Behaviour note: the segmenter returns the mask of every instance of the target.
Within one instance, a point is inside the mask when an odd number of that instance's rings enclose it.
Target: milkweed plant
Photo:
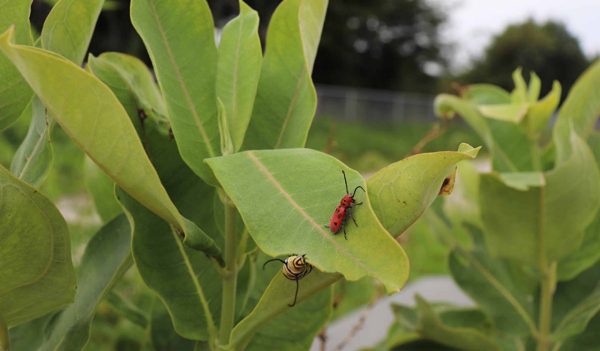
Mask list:
[[[589,329],[598,326],[599,294],[589,275],[597,269],[599,180],[592,129],[598,110],[598,65],[583,76],[561,108],[551,139],[542,139],[547,122],[559,102],[555,91],[538,102],[539,80],[532,78],[527,89],[520,78],[512,95],[488,85],[468,87],[463,97],[439,96],[437,108],[444,117],[458,112],[481,136],[495,166],[491,173],[479,175],[466,161],[475,158],[479,149],[462,143],[457,150],[418,154],[386,166],[367,179],[332,156],[304,147],[318,102],[311,75],[327,7],[327,0],[283,0],[272,16],[263,50],[258,34],[258,14],[240,0],[239,15],[224,26],[217,46],[214,22],[205,0],[131,0],[131,22],[143,41],[152,62],[152,71],[137,58],[114,52],[84,57],[104,0],[57,0],[35,39],[29,21],[31,0],[14,0],[0,4],[0,129],[6,129],[19,119],[30,119],[29,128],[8,169],[0,167],[0,350],[81,350],[95,332],[96,311],[106,302],[138,330],[145,350],[307,350],[318,332],[333,318],[333,306],[348,297],[336,287],[372,279],[389,294],[401,290],[409,275],[409,259],[396,239],[443,193],[449,193],[458,167],[457,192],[447,199],[443,213],[426,215],[452,248],[449,263],[454,278],[478,305],[467,311],[429,304],[420,298],[416,309],[396,305],[398,320],[379,348],[404,347],[403,343],[436,343],[459,349],[557,349],[592,338]],[[103,226],[89,241],[77,266],[72,265],[70,236],[64,217],[39,190],[54,162],[51,132],[58,127],[86,154],[86,182]],[[354,195],[361,204],[340,216],[346,235],[326,227],[345,194],[343,180],[366,191]],[[132,299],[126,287],[146,288],[146,299]]]

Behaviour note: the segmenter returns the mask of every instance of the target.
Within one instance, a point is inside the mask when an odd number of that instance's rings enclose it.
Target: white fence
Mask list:
[[[355,121],[397,123],[408,121],[432,122],[436,119],[433,108],[434,95],[407,93],[402,93],[390,91],[338,86],[319,85],[316,87],[318,98],[317,116],[329,116],[341,121]]]

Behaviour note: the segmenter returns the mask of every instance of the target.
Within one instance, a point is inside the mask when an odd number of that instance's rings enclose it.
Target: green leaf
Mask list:
[[[552,310],[553,310],[552,319],[555,340],[561,340],[565,338],[582,332],[591,318],[598,313],[600,306],[598,302],[600,291],[600,264],[597,264],[584,271],[572,280],[560,282],[556,285],[553,301]]]
[[[90,330],[96,307],[116,282],[131,265],[130,253],[131,245],[130,227],[125,216],[119,216],[104,226],[90,241],[87,246],[78,270],[78,287],[74,302],[52,319],[46,329],[46,337],[44,343],[38,350],[79,350],[86,344],[90,335]]]
[[[516,276],[515,272],[507,262],[495,258],[485,251],[480,243],[482,234],[474,227],[469,226],[470,231],[475,237],[476,246],[472,252],[456,247],[449,256],[449,267],[454,279],[461,288],[472,297],[491,318],[497,328],[506,333],[523,335],[536,329],[532,317],[532,307],[525,296],[531,293],[530,289],[517,285],[520,280]]]
[[[274,350],[289,351],[301,351],[309,349],[316,335],[323,327],[331,315],[332,309],[332,298],[331,289],[323,289],[322,291],[311,297],[299,305],[287,309],[264,324],[254,335],[245,350],[250,351]],[[287,285],[294,285],[294,282],[287,280]],[[304,289],[304,282],[300,281],[300,288]],[[258,318],[257,313],[253,317]]]
[[[598,351],[598,330],[600,330],[600,315],[597,315],[590,321],[587,327],[583,333],[574,336],[568,339],[561,345],[560,350],[563,351]]]
[[[418,154],[392,164],[382,169],[368,179],[369,196],[374,210],[384,227],[395,236],[399,235],[418,219],[437,197],[443,182],[454,170],[459,161],[475,158],[480,148],[473,148],[466,144],[461,144],[459,151],[453,152],[449,151]]]
[[[0,268],[0,282],[0,317],[9,327],[23,323],[57,309],[73,301],[75,290],[75,275],[71,261],[70,243],[66,223],[54,205],[34,189],[15,178],[4,168],[0,166],[0,213],[4,214],[0,218]]]
[[[589,322],[600,310],[600,285],[598,285],[593,293],[575,305],[561,321],[554,332],[552,337],[556,340],[561,340],[580,333],[584,331]]]
[[[203,231],[181,215],[167,194],[146,154],[131,122],[126,112],[109,88],[94,77],[74,64],[44,50],[11,44],[12,31],[8,31],[0,37],[0,48],[17,66],[19,70],[50,112],[72,139],[120,186],[151,210],[184,232],[189,245],[205,251],[211,256],[220,257],[220,251],[211,239]],[[64,84],[65,77],[69,77],[71,84]],[[93,123],[88,123],[91,114]],[[115,136],[117,130],[119,135]]]
[[[595,61],[578,79],[571,89],[567,97],[560,110],[553,132],[553,136],[557,151],[557,160],[560,162],[569,157],[570,151],[571,130],[573,130],[585,140],[593,130],[598,117],[598,111],[600,111],[600,90],[596,88],[600,85],[600,61]]]
[[[330,322],[337,320],[345,316],[359,308],[375,302],[381,293],[379,291],[371,278],[365,277],[355,282],[344,280],[340,281],[334,285],[334,298],[333,298],[335,306]]]
[[[0,55],[0,90],[0,130],[7,128],[20,117],[30,101],[32,96],[32,92],[25,80],[22,78],[18,71],[6,56]],[[29,21],[32,0],[12,0],[2,2],[2,11],[0,11],[0,32],[3,32],[13,26],[15,33],[15,41],[20,44],[25,44],[30,45],[33,41],[31,35]]]
[[[184,246],[181,240],[168,224],[158,217],[154,215],[124,193],[120,192],[117,197],[125,209],[134,230],[132,247],[135,263],[145,283],[158,294],[168,310],[177,333],[188,339],[205,340],[215,332],[213,316],[218,316],[220,307],[220,276],[206,256],[199,252]]]
[[[96,164],[87,157],[86,157],[84,162],[85,182],[86,187],[93,199],[96,210],[103,222],[108,222],[122,212],[121,208],[115,198],[115,185],[111,178],[106,175]]]
[[[304,146],[310,126],[316,110],[316,93],[311,78],[312,69],[323,25],[328,0],[286,0],[279,5],[271,18],[267,35],[267,43],[253,114],[246,135],[244,149],[287,148]]]
[[[162,303],[156,299],[152,309],[150,334],[151,336],[152,344],[155,350],[166,351],[194,351],[195,342],[183,338],[176,333],[171,322],[168,312]]]
[[[233,139],[234,151],[238,151],[242,145],[247,127],[251,116],[259,80],[262,60],[262,51],[258,31],[259,18],[257,13],[240,0],[240,14],[226,25],[223,29],[218,50],[218,58],[216,84],[216,96],[223,102],[229,128]]]
[[[371,209],[368,196],[357,194],[357,202],[364,202],[353,211],[358,227],[350,220],[345,224],[349,240],[344,240],[344,234],[334,235],[326,227],[345,190],[340,170],[345,170],[350,190],[359,185],[366,189],[366,185],[360,175],[329,155],[307,149],[286,149],[282,150],[250,151],[206,160],[216,177],[239,211],[250,234],[261,250],[272,256],[295,253],[305,254],[309,262],[324,272],[341,272],[348,280],[356,280],[368,275],[380,280],[389,291],[397,291],[402,287],[408,277],[408,260],[403,250],[384,229]],[[262,202],[257,207],[257,198]]]
[[[557,267],[557,280],[570,280],[599,261],[600,259],[600,234],[600,215],[596,215],[594,222],[587,227],[580,247],[559,261]]]
[[[331,313],[331,307],[326,307],[325,301],[330,301],[331,293],[328,287],[342,277],[338,274],[323,273],[314,269],[312,272],[300,280],[297,305],[293,307],[289,307],[294,295],[296,287],[295,282],[286,278],[279,272],[275,275],[252,312],[236,325],[232,331],[230,349],[237,350],[248,343],[258,330],[260,334],[255,344],[258,348],[260,340],[269,340],[269,330],[262,331],[263,328],[279,328],[273,320],[280,324],[284,323],[287,327],[286,332],[280,331],[278,336],[285,339],[287,347],[289,347],[289,340],[284,334],[292,333],[296,336],[314,335],[322,325],[325,317]],[[307,321],[308,316],[315,315],[315,320]],[[296,323],[292,324],[285,320],[287,316]],[[294,333],[295,328],[300,330],[299,334]],[[296,350],[297,348],[283,348],[287,350]],[[320,292],[315,298],[309,298]],[[303,323],[298,322],[300,316]],[[302,327],[298,324],[307,324]]]
[[[462,92],[462,97],[473,102],[478,105],[507,104],[511,102],[511,98],[510,94],[503,89],[497,86],[489,84],[474,84],[466,87]]]
[[[142,61],[135,57],[120,53],[112,52],[104,53],[97,57],[90,56],[88,60],[88,67],[90,71],[106,84],[115,94],[128,113],[138,133],[142,134],[143,124],[148,123],[158,123],[167,124],[165,103],[150,71]],[[151,120],[145,120],[148,116]]]
[[[479,199],[479,193],[480,175],[475,165],[471,162],[459,162],[456,176],[456,180],[454,190],[451,195],[444,198],[443,211],[446,216],[455,224],[463,223],[468,223],[477,227],[481,227]]]
[[[145,283],[158,294],[168,310],[177,333],[186,338],[196,340],[207,340],[215,331],[213,316],[219,316],[221,297],[221,278],[212,261],[202,254],[183,245],[179,236],[169,225],[122,192],[118,192],[119,200],[126,210],[134,227],[133,248],[133,256],[137,267]],[[216,240],[222,240],[213,221],[212,205],[215,189],[206,184],[191,171],[180,157],[175,143],[149,124],[145,130],[146,149],[161,177],[169,194],[184,214],[196,223],[201,223]]]
[[[552,170],[544,173],[545,186],[529,186],[527,191],[518,190],[506,183],[496,174],[483,175],[481,179],[480,194],[481,214],[486,236],[486,244],[492,254],[535,266],[543,256],[549,262],[561,259],[578,248],[582,240],[584,231],[593,219],[600,204],[600,175],[593,156],[589,148],[575,133],[571,134],[571,157]]]
[[[132,23],[143,40],[150,55],[159,84],[165,99],[169,117],[178,147],[183,158],[191,169],[209,183],[212,176],[202,159],[219,155],[219,141],[215,87],[217,60],[217,50],[214,40],[214,26],[211,14],[206,1],[185,0],[174,3],[154,0],[132,0],[131,5]]]
[[[41,34],[41,44],[42,48],[58,53],[73,62],[79,64],[82,62],[86,52],[103,5],[104,0],[61,0],[55,4],[47,17],[44,23]]]
[[[417,330],[425,339],[432,340],[440,344],[456,348],[460,350],[499,350],[493,339],[478,328],[480,324],[485,322],[483,315],[478,310],[474,318],[472,311],[453,311],[452,316],[441,316],[434,311],[433,307],[429,304],[421,297],[417,294],[416,298],[418,315]]]
[[[32,114],[31,122],[26,136],[24,140],[17,150],[11,164],[11,172],[18,178],[37,187],[43,182],[50,168],[53,158],[53,151],[50,142],[50,130],[49,125],[50,121],[46,110],[41,101],[36,97],[34,97],[25,112]]]

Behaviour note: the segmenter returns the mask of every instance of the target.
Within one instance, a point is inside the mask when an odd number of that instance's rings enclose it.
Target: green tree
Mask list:
[[[561,22],[549,21],[540,24],[531,19],[524,22],[508,26],[502,33],[493,38],[492,42],[486,49],[483,55],[461,79],[467,83],[486,82],[500,86],[506,90],[512,86],[511,73],[515,68],[520,66],[526,74],[532,71],[537,72],[542,79],[542,93],[550,91],[554,80],[560,81],[564,88],[562,92],[567,92],[578,76],[585,70],[589,63],[582,51],[577,38],[572,35]]]

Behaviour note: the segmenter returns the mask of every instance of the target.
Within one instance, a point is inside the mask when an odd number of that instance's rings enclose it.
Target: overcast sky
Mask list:
[[[509,24],[522,21],[527,18],[531,17],[538,21],[553,19],[559,20],[566,24],[569,31],[578,38],[585,53],[589,57],[600,54],[600,0],[431,0],[434,4],[436,3],[446,8],[450,20],[445,32],[447,39],[455,43],[456,47],[452,65],[459,67],[469,62],[470,58],[480,55],[492,36],[499,33]]]

